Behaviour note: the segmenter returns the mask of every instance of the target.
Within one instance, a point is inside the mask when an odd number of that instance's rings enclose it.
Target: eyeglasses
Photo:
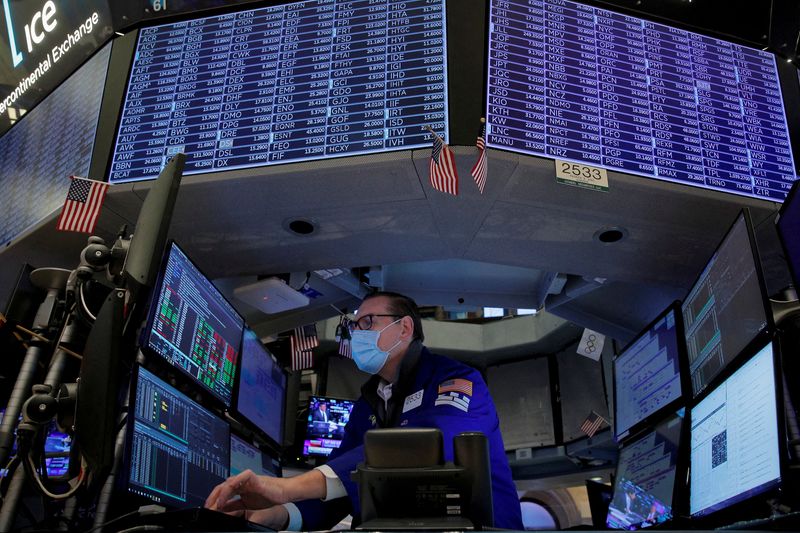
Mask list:
[[[406,315],[388,314],[368,314],[349,321],[348,326],[349,331],[360,330],[369,330],[373,327],[375,317],[391,317],[400,318]]]

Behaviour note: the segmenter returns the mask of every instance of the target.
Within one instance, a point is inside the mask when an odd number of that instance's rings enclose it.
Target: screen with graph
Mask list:
[[[615,359],[613,363],[614,386],[615,432],[617,440],[625,438],[636,425],[681,399],[682,395],[682,385],[680,365],[685,349],[679,304],[675,301],[635,338]]]
[[[162,263],[158,281],[152,297],[148,322],[144,329],[142,346],[157,354],[170,364],[191,377],[226,405],[230,406],[243,332],[244,320],[211,282],[173,241],[167,248],[167,254]]]
[[[691,467],[690,512],[692,516],[703,516],[730,506],[778,486],[781,481],[781,452],[775,365],[771,341],[691,410]]]
[[[126,453],[127,483],[128,491],[171,508],[181,508],[201,506],[214,487],[228,477],[230,456],[230,430],[228,424],[150,372],[139,367],[128,430]]]

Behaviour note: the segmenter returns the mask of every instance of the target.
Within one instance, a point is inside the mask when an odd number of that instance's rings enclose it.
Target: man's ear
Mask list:
[[[412,317],[405,315],[401,320],[402,327],[401,334],[402,339],[404,340],[413,338],[414,332],[414,323]]]

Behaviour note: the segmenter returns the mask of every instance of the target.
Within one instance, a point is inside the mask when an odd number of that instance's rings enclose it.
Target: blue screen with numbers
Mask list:
[[[709,37],[566,0],[490,0],[489,64],[487,114],[487,146],[516,152],[571,161],[644,176],[774,201],[782,201],[796,178],[775,59],[771,54]]]

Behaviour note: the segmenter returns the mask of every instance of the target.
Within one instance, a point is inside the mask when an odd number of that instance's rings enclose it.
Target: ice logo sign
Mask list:
[[[35,12],[31,18],[31,20],[24,25],[24,36],[25,40],[24,44],[28,53],[32,53],[35,45],[39,44],[43,41],[47,34],[53,31],[57,27],[56,12],[56,5],[52,0],[48,0],[41,9]],[[13,65],[16,68],[23,60],[23,54],[17,47],[16,39],[9,1],[10,0],[2,0],[4,13],[6,21],[6,27]]]

